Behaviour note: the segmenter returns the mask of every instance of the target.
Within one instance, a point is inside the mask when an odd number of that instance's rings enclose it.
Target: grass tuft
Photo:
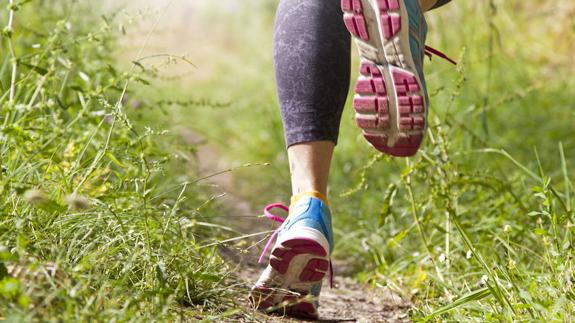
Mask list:
[[[132,121],[138,107],[130,99],[134,90],[147,87],[149,83],[144,70],[136,68],[124,73],[118,68],[112,55],[118,47],[117,27],[113,16],[98,17],[91,5],[62,1],[10,1],[9,7],[0,11],[5,26],[0,47],[0,292],[0,312],[3,319],[15,321],[165,321],[201,319],[209,315],[214,318],[233,304],[224,283],[228,276],[226,267],[214,248],[200,248],[207,236],[216,237],[220,228],[205,225],[213,208],[204,204],[210,197],[194,183],[196,177],[185,160],[174,157],[174,150],[192,152],[196,147],[183,144],[148,120]]]

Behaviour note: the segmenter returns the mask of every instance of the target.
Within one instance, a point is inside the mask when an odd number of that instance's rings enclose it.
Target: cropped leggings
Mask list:
[[[281,0],[277,11],[274,32],[274,63],[279,102],[284,128],[287,146],[310,141],[330,141],[337,143],[341,118],[350,85],[351,45],[351,38],[343,22],[340,0]],[[434,8],[449,2],[451,0],[439,0]]]

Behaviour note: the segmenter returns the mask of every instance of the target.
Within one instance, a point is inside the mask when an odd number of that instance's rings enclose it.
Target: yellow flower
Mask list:
[[[63,158],[65,159],[69,159],[73,158],[76,150],[75,147],[75,142],[71,141],[72,142],[69,142],[65,149],[63,153]]]

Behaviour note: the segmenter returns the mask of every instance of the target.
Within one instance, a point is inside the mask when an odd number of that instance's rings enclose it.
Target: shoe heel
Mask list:
[[[270,266],[281,274],[287,274],[293,261],[298,256],[303,257],[304,264],[299,273],[295,273],[301,282],[312,283],[320,281],[325,277],[329,268],[329,261],[327,257],[327,252],[322,245],[312,239],[295,238],[283,242],[275,247],[270,258]]]

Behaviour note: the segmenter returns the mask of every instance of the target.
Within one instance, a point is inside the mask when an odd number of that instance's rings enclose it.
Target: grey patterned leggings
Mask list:
[[[279,102],[283,121],[287,146],[310,141],[330,141],[337,143],[340,121],[349,89],[350,77],[351,37],[344,25],[339,0],[281,0],[276,15],[274,34],[274,61]],[[434,9],[445,4],[451,0],[439,0]]]

